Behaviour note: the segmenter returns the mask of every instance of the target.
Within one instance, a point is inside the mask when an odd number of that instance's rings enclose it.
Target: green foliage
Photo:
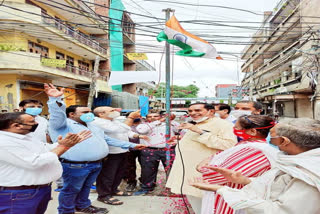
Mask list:
[[[200,89],[196,86],[192,84],[191,85],[185,86],[181,86],[173,85],[171,88],[171,94],[173,98],[196,98]],[[163,98],[166,96],[166,92],[165,83],[160,83],[160,85],[156,91],[150,90],[149,91],[149,95],[153,95],[152,94],[158,98],[163,97]]]

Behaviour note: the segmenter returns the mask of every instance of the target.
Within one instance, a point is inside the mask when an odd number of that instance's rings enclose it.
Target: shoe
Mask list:
[[[89,213],[98,214],[105,214],[109,212],[109,210],[105,208],[101,208],[90,205],[89,207],[81,209],[76,208],[76,211],[79,212],[86,213],[91,214]]]
[[[126,186],[125,190],[129,192],[134,192],[136,188],[136,184],[132,183],[130,183]]]
[[[142,196],[147,194],[151,192],[152,191],[144,190],[141,189],[133,193],[133,196]]]
[[[113,205],[122,205],[123,203],[123,202],[117,199],[112,197],[113,196],[105,196],[107,197],[99,198],[98,196],[97,200],[103,203]]]

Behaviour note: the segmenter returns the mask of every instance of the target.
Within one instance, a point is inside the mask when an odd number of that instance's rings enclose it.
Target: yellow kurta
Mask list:
[[[225,150],[234,146],[237,142],[236,136],[233,133],[233,123],[223,120],[219,118],[212,118],[196,125],[201,129],[209,131],[201,135],[195,132],[188,130],[179,143],[179,144],[183,159],[185,171],[184,183],[183,188],[183,194],[190,195],[197,197],[202,197],[202,191],[189,185],[187,180],[196,177],[201,177],[201,173],[196,171],[196,166],[204,159],[212,155],[221,150]],[[177,146],[175,150],[176,154],[176,158],[174,162],[167,182],[166,187],[171,188],[172,193],[180,194],[180,189],[182,181],[183,169],[182,161],[180,155],[177,144]]]

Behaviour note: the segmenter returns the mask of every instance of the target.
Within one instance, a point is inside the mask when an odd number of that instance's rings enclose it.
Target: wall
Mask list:
[[[311,105],[311,103],[309,99],[297,99],[296,101],[297,117],[300,118],[304,117],[311,118],[313,117]]]
[[[294,118],[295,117],[294,108],[294,102],[292,101],[287,101],[282,103],[284,104],[283,108],[283,111],[284,115],[282,116],[286,117],[290,117]]]
[[[138,109],[138,96],[130,94],[130,93],[114,91],[112,93],[112,101],[111,105],[112,107],[116,107],[126,109]]]
[[[17,93],[16,76],[14,75],[6,75],[6,77],[4,78],[0,78],[0,109],[6,109],[10,111],[14,110],[13,109],[19,107],[16,105],[18,105],[16,101],[17,99]]]

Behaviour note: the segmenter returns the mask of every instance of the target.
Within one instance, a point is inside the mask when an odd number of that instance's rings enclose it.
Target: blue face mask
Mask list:
[[[271,146],[279,150],[279,147],[275,145],[274,146],[271,142],[271,138],[270,133],[269,133],[266,139],[267,143]]]
[[[37,115],[41,114],[42,110],[42,108],[26,108],[25,111],[25,113],[33,116],[37,116]]]
[[[90,112],[88,113],[83,114],[80,116],[80,120],[81,120],[86,123],[91,122],[94,120],[94,114]]]

